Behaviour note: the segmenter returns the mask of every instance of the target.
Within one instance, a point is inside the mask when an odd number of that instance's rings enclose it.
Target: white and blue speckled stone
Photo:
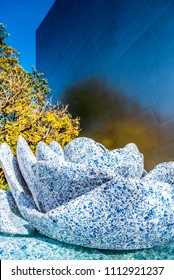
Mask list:
[[[17,189],[15,190],[17,191],[20,189],[20,191],[23,190],[27,193],[30,194],[30,191],[20,171],[17,159],[16,158],[11,151],[10,148],[7,143],[3,143],[0,147],[0,163],[4,171],[6,178],[8,177],[8,180],[10,180],[11,176],[15,176],[19,185]],[[21,189],[19,188],[21,187]]]
[[[142,181],[146,180],[150,180],[151,179],[155,181],[158,181],[170,184],[172,186],[174,186],[174,162],[164,162],[159,164],[152,170],[147,174],[146,174],[144,178],[142,178]]]
[[[7,177],[8,182],[15,199],[18,207],[23,216],[27,219],[32,227],[37,229],[43,234],[49,237],[72,244],[80,245],[88,247],[106,249],[135,249],[151,247],[161,244],[161,245],[174,240],[174,189],[169,183],[161,182],[146,177],[142,180],[129,179],[118,176],[118,178],[111,180],[80,196],[44,214],[39,212],[33,204],[31,195],[26,195],[18,181],[14,173],[13,175],[14,170],[11,161],[8,161],[8,169],[12,171],[11,175]],[[6,169],[7,165],[3,165],[4,171],[7,173]]]
[[[14,199],[21,215],[28,221],[28,212],[25,211],[27,207],[27,209],[34,209],[36,210],[37,208],[34,201],[32,196],[24,181],[19,169],[18,163],[15,156],[12,153],[9,147],[6,143],[5,143],[1,145],[0,152],[0,159],[1,165],[5,174],[7,181]]]
[[[15,202],[11,193],[7,191],[1,190],[0,193],[0,232],[10,234],[28,235],[32,233],[33,232],[29,227],[29,225],[27,221],[22,218],[20,214],[17,206]]]
[[[65,155],[65,160],[76,163],[85,164],[96,169],[96,168],[100,171],[104,171],[111,174],[113,176],[118,176],[118,175],[131,178],[137,178],[137,179],[141,178],[143,173],[144,167],[144,157],[139,151],[136,145],[131,143],[127,145],[123,148],[109,151],[105,147],[91,139],[83,137],[79,137],[71,142],[66,146],[64,151]]]
[[[62,148],[58,142],[54,141],[52,141],[49,145],[50,148],[61,157],[64,159],[64,152]]]
[[[25,212],[25,216],[28,216],[29,221],[33,227],[38,229],[42,233],[48,236],[67,243],[80,245],[88,247],[107,249],[135,249],[155,246],[159,244],[164,244],[174,239],[173,233],[174,229],[173,223],[173,200],[171,199],[173,192],[170,185],[153,182],[150,187],[144,183],[127,180],[122,178],[122,179],[110,181],[88,193],[85,194],[51,211],[46,214],[42,214],[28,207],[23,199],[19,202],[19,207],[25,208],[20,212]]]
[[[137,149],[135,145],[129,144],[125,148],[112,151],[103,150],[103,154],[96,153],[94,146],[92,149],[93,161],[97,154],[99,161],[94,163],[97,169],[91,168],[91,172],[96,172],[91,174],[88,164],[85,163],[84,170],[82,164],[76,164],[69,162],[56,160],[56,157],[48,161],[47,160],[36,162],[30,166],[30,172],[34,171],[35,179],[39,182],[43,180],[43,185],[39,186],[40,190],[51,182],[52,186],[57,181],[55,188],[62,179],[62,185],[66,187],[64,191],[66,193],[68,186],[74,182],[79,182],[79,189],[89,175],[89,180],[97,178],[97,174],[100,170],[100,161],[104,157],[103,171],[106,166],[106,157],[110,155],[107,164],[111,163],[110,158],[113,159],[112,163],[117,165],[114,178],[98,186],[97,185],[86,192],[76,197],[71,197],[70,200],[55,208],[45,214],[38,211],[32,196],[28,191],[20,176],[16,176],[19,172],[16,160],[9,150],[8,145],[2,144],[0,152],[0,159],[10,188],[19,210],[22,215],[29,223],[32,228],[36,228],[43,234],[49,237],[71,244],[81,245],[87,247],[105,249],[136,249],[152,247],[158,245],[162,245],[174,240],[174,199],[173,176],[173,163],[164,163],[158,166],[148,174],[141,179],[143,172],[143,158]],[[84,159],[81,153],[80,160]],[[60,177],[55,174],[63,174]],[[85,161],[89,160],[87,155]],[[103,178],[99,176],[98,181]],[[86,177],[83,175],[86,170]],[[45,198],[42,195],[41,201]],[[117,166],[120,166],[120,172]],[[136,175],[132,176],[134,171]],[[74,183],[73,190],[76,186]],[[137,167],[139,163],[141,167]]]
[[[42,210],[43,208],[45,213],[67,202],[72,199],[92,190],[96,187],[114,178],[106,172],[102,172],[97,169],[88,167],[84,165],[80,164],[75,164],[70,162],[60,161],[56,161],[56,157],[51,160],[47,161],[40,161],[34,164],[32,167],[35,179],[40,190],[42,190]]]
[[[163,260],[174,260],[174,244],[173,242],[164,246],[158,246],[154,248],[141,250],[118,251],[108,250],[100,250],[67,244],[49,238],[45,236],[39,234],[35,234],[28,236],[14,236],[16,237],[1,235],[0,233],[0,259],[3,260],[130,260]]]
[[[89,159],[92,160],[94,160],[101,156],[108,151],[104,146],[100,144],[89,138],[85,137],[78,137],[67,144],[64,150],[65,160],[71,162],[82,164],[89,164]]]
[[[117,174],[124,177],[131,178],[140,179],[142,176],[144,168],[144,157],[139,151],[135,144],[130,143],[123,148],[112,150],[107,153],[103,157],[100,162],[100,168],[104,170],[108,168],[109,171],[110,169],[111,174],[115,174],[117,177]]]
[[[24,179],[28,186],[31,192],[35,202],[39,210],[42,211],[41,205],[40,202],[40,197],[41,193],[35,181],[31,167],[35,162],[36,164],[36,158],[25,140],[22,136],[19,136],[17,144],[17,158],[20,170]]]
[[[64,161],[64,154],[59,151],[61,150],[57,150],[57,147],[54,142],[51,146],[51,147],[47,146],[44,142],[39,142],[36,148],[36,157],[37,161],[43,161],[41,160],[47,161],[49,160]],[[54,150],[52,149],[56,149],[56,151],[56,153]],[[51,148],[52,146],[54,148]],[[63,153],[63,150],[62,151]]]

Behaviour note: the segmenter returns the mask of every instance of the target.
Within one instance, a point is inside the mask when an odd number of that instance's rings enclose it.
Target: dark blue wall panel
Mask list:
[[[145,155],[147,165],[151,167],[159,161],[174,160],[174,52],[174,0],[168,0],[87,0],[83,1],[75,0],[57,0],[37,30],[36,34],[37,46],[36,60],[38,70],[44,72],[52,89],[53,100],[57,101],[66,89],[90,78],[106,79],[110,85],[114,86],[125,96],[119,100],[119,108],[111,106],[111,110],[103,113],[105,121],[101,118],[102,125],[98,120],[98,125],[93,126],[93,131],[105,127],[110,125],[107,119],[112,119],[111,136],[115,141],[115,146],[125,144],[129,141],[136,142]],[[82,134],[91,136],[88,128],[84,125]],[[114,124],[117,129],[119,135],[115,135]],[[102,98],[98,93],[96,100]],[[123,111],[127,117],[123,117]]]

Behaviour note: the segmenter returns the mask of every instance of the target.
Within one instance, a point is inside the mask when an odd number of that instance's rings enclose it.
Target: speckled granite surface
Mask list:
[[[79,246],[71,245],[67,244],[51,239],[39,234],[33,234],[27,237],[16,235],[17,236],[4,235],[0,234],[0,259],[3,260],[68,260],[133,260],[174,260],[174,243],[169,244],[165,246],[161,246],[152,248],[151,249],[118,251],[110,250],[102,250],[87,248]]]
[[[63,155],[59,145],[54,143],[48,147],[43,143],[38,144],[36,158],[31,152],[24,139],[20,137],[18,143],[17,160],[12,154],[7,144],[1,145],[0,154],[1,163],[18,209],[21,215],[28,223],[31,228],[36,229],[45,236],[68,243],[92,248],[125,250],[147,248],[166,244],[174,241],[174,205],[173,172],[174,162],[164,163],[157,166],[148,174],[144,171],[144,163],[143,156],[134,144],[129,144],[122,149],[109,151],[99,144],[88,138],[78,138],[67,145]],[[0,202],[5,206],[6,201],[3,195]],[[53,194],[44,193],[45,189]],[[7,224],[11,223],[7,215]],[[22,174],[27,184],[27,186],[22,178]],[[56,204],[59,198],[58,207]]]
[[[28,235],[32,233],[33,231],[29,226],[28,222],[22,218],[22,216],[20,214],[16,204],[10,192],[2,191],[0,191],[0,232],[3,233],[11,234],[18,235],[16,234],[23,235]]]
[[[64,152],[65,156],[65,160],[71,162],[84,164],[89,167],[90,166],[97,169],[101,171],[105,171],[113,175],[113,177],[120,175],[120,176],[132,178],[141,178],[143,173],[144,161],[143,155],[139,151],[135,144],[129,144],[122,148],[109,151],[102,145],[96,142],[91,139],[83,137],[79,137],[69,143],[65,148]]]
[[[6,216],[5,220],[6,220],[5,226],[3,229],[1,223],[1,232],[9,232],[8,234],[2,233],[0,233],[0,260],[28,260],[41,259],[46,260],[50,259],[55,260],[129,260],[133,259],[138,260],[148,260],[156,259],[160,260],[167,259],[174,260],[174,243],[169,244],[165,246],[161,246],[149,249],[140,250],[124,251],[104,250],[92,249],[79,246],[71,245],[54,240],[46,237],[40,234],[37,234],[28,227],[28,223],[21,218],[11,194],[3,191],[1,191],[0,194],[1,200],[4,196],[8,201],[8,206],[5,207],[10,207],[11,211],[10,216]],[[10,227],[12,222],[13,222],[12,232],[9,227],[7,229],[7,223],[10,219]],[[2,215],[2,204],[0,207],[0,212]],[[15,225],[15,231],[13,230]],[[7,210],[7,214],[9,214]],[[10,232],[13,234],[9,234]]]

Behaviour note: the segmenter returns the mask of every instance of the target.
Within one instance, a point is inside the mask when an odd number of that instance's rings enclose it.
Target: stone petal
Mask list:
[[[64,159],[64,153],[62,148],[58,142],[54,141],[52,141],[49,145],[50,148],[62,158]]]
[[[36,182],[32,172],[31,167],[35,162],[36,164],[36,158],[25,140],[22,136],[19,136],[17,144],[17,158],[20,170],[31,192],[35,202],[37,206],[40,211],[43,211],[42,206],[41,208],[40,198],[42,190],[40,190]]]
[[[101,172],[96,169],[88,167],[84,165],[67,162],[57,162],[54,160],[50,161],[42,161],[38,162],[32,166],[32,168],[37,184],[42,191],[42,204],[45,212],[57,207],[64,203],[66,203],[70,200],[83,194],[91,190],[107,181],[112,179],[112,176],[106,172]]]
[[[142,178],[142,181],[152,180],[162,182],[167,183],[173,186],[174,186],[174,162],[163,162],[165,163],[161,163],[154,167],[146,176]]]
[[[89,164],[89,161],[96,159],[104,154],[108,150],[102,145],[89,138],[85,137],[80,137],[73,140],[69,143],[66,146],[64,150],[65,158],[66,161],[83,164]]]
[[[36,157],[37,161],[43,160],[47,161],[50,160],[55,160],[53,159],[60,161],[64,161],[64,154],[59,154],[52,149],[52,148],[48,146],[44,143],[43,142],[39,142],[36,148]],[[54,146],[55,148],[55,145]],[[62,151],[63,153],[63,150]]]
[[[11,193],[6,191],[1,190],[0,193],[0,232],[8,234],[12,234],[27,235],[31,234],[33,231],[34,230],[31,230],[27,221],[23,219],[19,212],[19,211]]]
[[[111,174],[114,178],[119,174],[120,176],[140,179],[142,176],[144,168],[144,157],[139,151],[136,145],[132,143],[126,145],[124,148],[112,150],[110,151],[100,144],[89,138],[79,137],[71,142],[66,146],[64,151],[65,155],[65,160],[76,163],[85,164],[98,170],[102,172],[107,172]]]
[[[28,218],[29,223],[41,233],[49,237],[71,244],[81,245],[87,247],[105,249],[136,249],[152,247],[160,244],[161,245],[174,240],[174,226],[173,222],[174,218],[173,188],[169,184],[150,181],[148,183],[143,183],[139,180],[130,180],[123,178],[119,178],[108,182],[81,196],[45,214],[40,213],[27,204],[24,197],[20,195],[18,207],[22,208],[21,210]]]

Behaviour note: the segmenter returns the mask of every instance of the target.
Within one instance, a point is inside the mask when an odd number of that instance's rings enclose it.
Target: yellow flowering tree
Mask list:
[[[19,63],[18,58],[19,53],[4,42],[4,39],[9,36],[6,32],[6,26],[0,23],[0,144],[7,142],[10,146],[12,151],[15,153],[17,139],[19,135],[23,136],[29,144],[32,150],[34,151],[36,146],[39,141],[43,141],[48,144],[53,140],[58,141],[63,147],[74,138],[78,136],[79,130],[79,119],[77,118],[73,119],[69,113],[66,106],[53,105],[47,97],[50,92],[47,81],[43,76],[43,74],[39,73],[34,69],[32,73],[25,71]],[[4,188],[6,184],[5,178],[2,169],[0,169],[0,188]]]

